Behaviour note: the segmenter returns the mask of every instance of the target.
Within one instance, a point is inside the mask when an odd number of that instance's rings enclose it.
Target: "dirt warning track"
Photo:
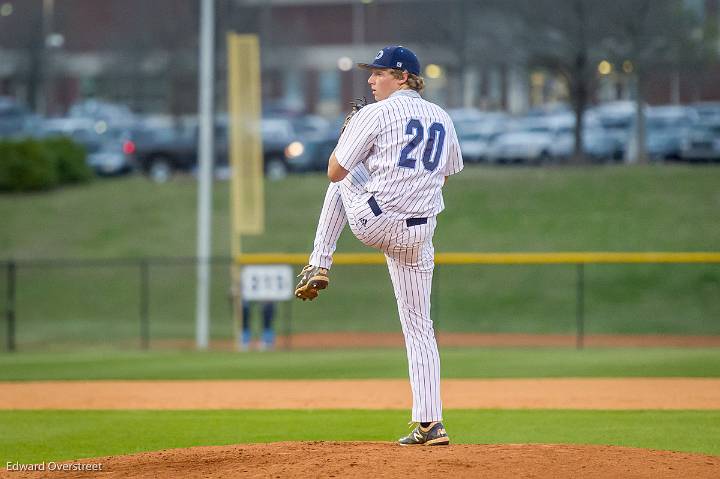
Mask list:
[[[375,380],[243,380],[181,381],[57,381],[0,383],[0,409],[305,409],[409,409],[412,405],[407,379]],[[597,379],[564,378],[560,379],[447,379],[442,382],[444,408],[483,408],[616,409],[720,409],[720,378],[641,378]]]

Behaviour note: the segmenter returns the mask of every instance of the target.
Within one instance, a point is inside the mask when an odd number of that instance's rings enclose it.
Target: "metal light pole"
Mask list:
[[[365,21],[365,3],[354,3],[352,7],[352,36],[353,50],[358,56],[365,42]],[[362,96],[365,89],[362,73],[357,68],[352,68],[353,88],[352,98],[358,98]],[[355,62],[358,61],[356,57]]]
[[[41,38],[40,47],[40,72],[39,87],[36,92],[35,99],[36,108],[39,113],[44,114],[50,113],[51,90],[51,63],[52,59],[50,53],[49,37],[53,33],[54,27],[53,23],[54,15],[54,8],[55,0],[43,0],[42,9]]]
[[[197,292],[196,315],[196,348],[207,349],[209,340],[209,310],[211,225],[211,212],[213,151],[214,117],[213,113],[214,101],[213,79],[214,73],[214,0],[201,0],[199,71],[199,119],[198,178],[199,184],[197,208],[198,212],[197,235]]]

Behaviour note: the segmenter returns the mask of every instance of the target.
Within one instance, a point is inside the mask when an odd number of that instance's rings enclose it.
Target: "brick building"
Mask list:
[[[451,107],[471,106],[520,112],[539,102],[555,99],[552,95],[533,95],[533,89],[544,92],[554,80],[547,78],[537,85],[514,50],[472,40],[474,30],[498,28],[499,21],[479,10],[482,3],[463,0],[216,0],[217,22],[217,98],[220,109],[226,102],[224,32],[254,33],[260,35],[264,105],[269,108],[289,108],[333,115],[343,110],[349,99],[368,94],[364,74],[346,65],[371,59],[379,48],[389,43],[402,43],[416,50],[424,64],[437,64],[437,78],[427,78],[427,97]],[[0,0],[0,95],[13,95],[42,111],[59,114],[80,97],[95,96],[122,102],[141,112],[191,113],[196,111],[199,0]],[[673,101],[720,100],[720,70],[717,65],[711,69],[694,72],[656,72],[646,89],[650,103],[667,103]],[[717,23],[719,0],[687,0]],[[628,96],[620,77],[601,90],[606,97]]]

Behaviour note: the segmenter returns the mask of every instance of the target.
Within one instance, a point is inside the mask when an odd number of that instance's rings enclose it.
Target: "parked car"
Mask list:
[[[454,108],[448,109],[446,111],[452,120],[455,125],[460,122],[471,121],[478,121],[482,119],[485,113],[481,110],[474,108]]]
[[[134,142],[132,141],[130,132],[126,130],[110,130],[103,136],[101,141],[95,144],[92,148],[88,148],[87,163],[99,176],[109,176],[120,175],[130,173],[136,169],[137,163],[135,156],[136,147]]]
[[[334,124],[325,118],[315,115],[287,114],[289,115],[268,115],[263,118],[262,125],[263,148],[265,159],[267,176],[277,178],[284,176],[288,172],[310,171],[327,168],[327,159],[332,151],[328,152],[324,159],[322,157],[329,143],[333,143],[332,148],[337,141],[338,134]]]
[[[299,139],[312,138],[326,138],[330,132],[331,126],[331,122],[321,116],[315,115],[298,115],[300,116],[291,117],[289,120],[292,126],[292,135]]]
[[[269,178],[278,179],[283,177],[288,173],[289,168],[285,154],[287,146],[291,143],[300,139],[300,134],[296,130],[292,120],[288,117],[263,117],[261,125],[261,131],[265,169],[265,173]],[[316,133],[310,134],[303,135],[313,138]]]
[[[491,142],[487,150],[487,161],[494,164],[503,163],[519,163],[540,164],[544,162],[548,162],[551,158],[551,148],[553,136],[548,131],[529,131],[517,131],[501,134]]]
[[[471,117],[467,116],[458,120],[454,120],[455,128],[464,160],[468,162],[479,162],[486,161],[488,148],[491,142],[499,135],[512,129],[511,121],[508,115],[504,113],[494,113],[485,113]]]
[[[13,137],[22,136],[30,133],[36,122],[36,117],[29,112],[21,105],[13,99],[8,97],[0,97],[0,138],[7,137]]]
[[[171,126],[148,128],[138,131],[135,138],[137,160],[142,171],[155,181],[162,182],[167,181],[175,172],[191,172],[197,167],[199,130],[196,121],[188,121],[178,126]],[[285,148],[299,137],[292,122],[302,122],[302,119],[282,117],[268,117],[263,119],[261,124],[264,170],[266,176],[275,179],[285,176],[290,169],[285,154]],[[227,119],[216,120],[214,135],[215,147],[215,162],[216,172],[228,169],[229,136]],[[313,132],[318,131],[317,122],[311,125],[304,123],[304,127]],[[311,138],[318,133],[310,133],[306,131],[303,136]]]
[[[174,127],[160,127],[139,129],[134,136],[134,141],[136,148],[137,163],[141,171],[154,181],[162,183],[168,181],[175,172],[189,172],[197,165],[197,128],[184,125]]]
[[[692,109],[681,106],[646,107],[645,114],[645,140],[648,157],[653,161],[674,160],[680,159],[682,142],[690,129],[697,119],[697,115]],[[636,123],[634,120],[628,147],[631,153],[637,148],[636,139]]]
[[[559,113],[542,115],[537,114],[518,119],[515,125],[516,130],[499,136],[489,147],[488,160],[494,163],[516,162],[538,164],[555,160],[565,160],[572,156],[575,144],[574,132],[576,119],[573,112],[564,111]],[[601,159],[612,155],[611,151],[617,147],[607,135],[601,134],[599,125],[590,112],[584,116],[584,128],[585,152],[591,156]]]
[[[136,165],[135,152],[135,145],[128,130],[110,129],[103,120],[98,121],[87,118],[52,118],[42,122],[40,129],[36,132],[36,136],[45,137],[61,136],[68,137],[84,147],[87,154],[86,162],[98,175],[105,176],[124,174],[133,171]]]
[[[603,128],[597,125],[584,127],[583,136],[583,149],[584,153],[591,161],[598,162],[603,162],[613,160],[621,160],[623,157],[623,147],[621,142],[613,135]],[[567,160],[573,155],[575,147],[575,129],[572,127],[565,127],[558,131],[550,148],[551,155],[554,159]]]
[[[487,160],[489,146],[495,138],[501,134],[498,132],[487,134],[479,132],[471,132],[463,131],[458,133],[458,140],[464,161],[469,162],[483,162]]]
[[[137,119],[128,106],[121,104],[95,99],[86,99],[72,104],[68,111],[67,118],[91,119],[95,121],[103,121],[107,124],[109,128],[118,129],[128,129],[133,127],[137,123]]]
[[[566,115],[571,114],[573,110],[569,104],[562,102],[553,102],[531,108],[527,113],[525,117],[532,118],[539,118],[549,116]]]
[[[720,102],[699,102],[691,105],[691,108],[694,110],[698,117],[698,122],[709,123],[720,123]]]
[[[327,135],[323,138],[318,137],[305,140],[304,141],[298,140],[292,142],[286,147],[285,152],[286,162],[291,172],[327,171],[328,160],[336,146],[338,139],[337,135]]]
[[[690,129],[681,144],[681,151],[680,155],[681,159],[688,161],[720,161],[720,120],[714,123],[697,123]]]
[[[629,143],[632,125],[636,115],[637,104],[632,101],[615,101],[603,103],[589,109],[588,112],[592,114],[607,135],[611,137],[615,143],[620,145],[622,150],[621,157],[623,157]]]
[[[41,137],[54,136],[64,136],[69,137],[78,142],[84,145],[100,142],[100,136],[107,131],[107,126],[88,118],[66,118],[48,118],[43,121],[36,135]]]

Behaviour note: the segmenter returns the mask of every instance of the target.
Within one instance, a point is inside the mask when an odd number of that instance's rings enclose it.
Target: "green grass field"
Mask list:
[[[720,249],[720,223],[716,220],[720,197],[720,168],[712,166],[683,166],[560,168],[486,168],[473,165],[449,181],[445,191],[447,210],[440,216],[435,241],[436,251],[712,251]],[[195,251],[195,181],[181,177],[161,186],[133,176],[45,194],[7,195],[0,198],[0,212],[5,226],[0,230],[0,247],[7,258],[120,258],[193,256]],[[70,343],[139,345],[139,268],[137,263],[100,267],[21,267],[18,273],[17,308],[17,346],[27,349],[68,348]],[[435,318],[440,331],[551,333],[574,333],[576,267],[569,266],[437,266],[433,301]],[[587,333],[657,334],[720,334],[720,265],[590,265],[585,268]],[[386,268],[379,266],[339,266],[333,269],[332,287],[319,302],[281,306],[278,328],[302,332],[343,331],[400,331]],[[327,180],[320,174],[292,176],[266,185],[267,225],[265,234],[242,239],[247,252],[309,252]],[[194,337],[195,270],[191,264],[151,264],[150,332],[153,339]],[[217,265],[213,270],[212,338],[230,338],[233,330],[227,293],[229,286],[228,265]],[[229,255],[228,183],[215,182],[213,248],[215,255]],[[346,231],[341,239],[338,251],[369,251]],[[0,274],[0,291],[5,291],[6,274]],[[5,328],[0,328],[0,342],[4,348]],[[0,294],[0,308],[4,308],[5,294]]]
[[[104,456],[193,446],[304,440],[390,441],[407,433],[408,411],[328,410],[294,410],[232,411],[218,410],[214,411],[0,411],[0,460],[25,463]],[[720,411],[589,411],[567,410],[450,410],[446,414],[445,424],[452,435],[452,442],[482,444],[524,443],[605,444],[693,452],[720,455]]]
[[[440,218],[435,241],[436,251],[715,251],[719,249],[720,169],[708,166],[616,167],[548,169],[520,168],[470,168],[450,181],[445,191],[447,209]],[[307,379],[406,378],[406,354],[400,349],[255,353],[152,351],[133,351],[139,344],[139,267],[132,263],[103,267],[21,267],[17,279],[17,339],[20,353],[0,355],[1,381],[137,379]],[[0,460],[25,463],[131,453],[176,447],[296,440],[354,440],[389,441],[405,433],[408,411],[325,410],[221,411],[14,411],[0,411]],[[7,259],[180,257],[195,255],[196,182],[186,177],[158,186],[138,177],[104,181],[45,194],[0,196],[0,248]],[[704,411],[445,410],[445,422],[455,443],[551,443],[610,444],[720,455],[720,412]],[[575,326],[575,269],[571,266],[438,266],[433,301],[438,331],[573,333]],[[591,265],[586,268],[586,333],[720,334],[720,265]],[[490,349],[446,348],[441,351],[444,378],[625,377],[720,377],[720,352],[715,349]],[[385,268],[369,266],[335,267],[332,287],[318,303],[281,305],[278,317],[278,331],[400,331]],[[267,233],[242,240],[246,252],[309,252],[327,180],[320,174],[290,177],[267,185]],[[194,338],[194,267],[188,264],[151,265],[150,339]],[[213,266],[212,338],[231,338],[233,329],[228,300],[228,264]],[[213,249],[216,256],[229,255],[228,184],[215,183]],[[368,251],[346,231],[340,241],[339,252]],[[6,291],[6,274],[0,274],[0,292]],[[5,348],[5,326],[0,329],[0,348]],[[0,310],[4,309],[5,294],[0,294]]]
[[[0,355],[0,381],[109,379],[338,379],[407,378],[406,356],[403,349],[397,349],[270,352],[266,353],[200,352],[128,352],[25,353]],[[582,350],[541,348],[517,349],[444,348],[440,350],[444,378],[522,378],[545,377],[720,377],[720,349],[592,349]]]
[[[715,167],[655,166],[644,168],[611,167],[552,169],[470,167],[448,183],[445,194],[447,210],[440,218],[435,241],[436,251],[715,251],[719,249],[720,169]],[[139,343],[139,271],[136,263],[106,267],[22,267],[18,273],[17,332],[19,354],[0,354],[0,381],[139,379],[307,379],[406,378],[406,353],[400,349],[325,351],[282,351],[267,353],[132,351]],[[217,411],[4,411],[0,411],[0,465],[7,461],[26,463],[130,453],[177,447],[297,440],[356,440],[389,441],[407,432],[408,411],[327,410]],[[193,256],[195,251],[195,181],[184,177],[159,186],[138,178],[126,178],[48,193],[0,196],[0,248],[6,258],[120,258]],[[720,455],[720,411],[449,410],[445,410],[445,422],[455,443],[562,443],[622,445]],[[442,331],[553,333],[574,333],[575,269],[571,266],[438,266],[433,300],[436,325]],[[720,334],[720,265],[591,265],[586,268],[586,333],[625,333]],[[441,355],[444,378],[641,377],[720,377],[720,349],[517,349],[443,348]],[[279,311],[279,331],[400,331],[387,273],[382,267],[344,266],[333,269],[333,284],[321,302],[283,305]],[[305,175],[267,184],[267,232],[243,241],[245,251],[309,252],[326,182],[322,175]],[[194,270],[191,264],[151,266],[151,339],[194,337]],[[213,269],[213,338],[230,338],[233,329],[227,297],[227,267]],[[229,254],[227,183],[215,183],[213,252],[221,256]],[[341,239],[339,251],[367,251],[346,232]],[[5,274],[0,274],[0,293],[6,289]],[[86,349],[68,352],[69,346],[86,345]],[[0,344],[5,347],[5,327],[1,327]],[[0,310],[4,309],[5,294],[0,294]]]
[[[640,251],[659,250],[678,251],[717,250],[720,240],[720,223],[714,221],[720,201],[720,168],[713,166],[682,166],[562,168],[486,168],[470,165],[462,173],[451,178],[444,190],[447,210],[441,215],[434,242],[438,251]],[[195,256],[196,184],[192,178],[179,178],[166,184],[155,184],[136,176],[40,194],[2,195],[0,206],[3,228],[0,232],[0,250],[8,258],[107,258],[149,256]],[[266,185],[267,227],[264,235],[243,238],[243,250],[250,252],[309,252],[327,182],[322,174],[292,176]],[[218,256],[229,255],[229,203],[227,182],[214,182],[213,253]],[[346,231],[340,242],[339,251],[360,251],[367,250]]]
[[[408,411],[326,410],[136,411],[0,411],[0,460],[26,463],[110,455],[188,446],[302,440],[346,440],[389,441],[405,433]],[[401,349],[380,350],[319,351],[261,353],[183,352],[142,353],[132,352],[24,353],[0,356],[0,380],[161,379],[259,379],[406,378],[405,354]],[[607,444],[703,453],[720,455],[720,411],[459,410],[445,410],[445,421],[455,443],[554,443]],[[720,351],[713,349],[624,349],[575,351],[548,349],[444,349],[441,353],[445,378],[581,377],[720,377]]]

